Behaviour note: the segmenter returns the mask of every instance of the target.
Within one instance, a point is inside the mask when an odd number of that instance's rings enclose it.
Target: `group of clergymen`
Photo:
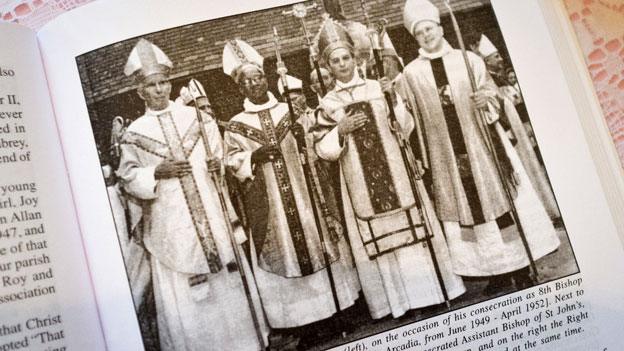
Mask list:
[[[321,67],[311,73],[312,90],[319,95],[319,108],[311,109],[306,104],[301,81],[286,75],[279,81],[280,101],[269,92],[261,55],[241,39],[227,41],[223,54],[223,69],[238,85],[245,98],[243,111],[224,123],[215,119],[202,86],[196,79],[183,88],[177,102],[170,101],[171,89],[168,74],[173,65],[164,52],[142,38],[129,55],[124,73],[136,79],[138,95],[146,102],[146,113],[125,128],[122,120],[114,120],[113,144],[118,146],[117,188],[109,187],[118,226],[131,228],[120,235],[135,302],[152,283],[161,350],[227,350],[296,349],[300,327],[334,318],[363,298],[372,319],[403,316],[408,311],[451,301],[466,291],[461,277],[488,277],[487,294],[532,286],[529,264],[558,249],[559,241],[552,220],[560,216],[534,144],[517,84],[508,81],[500,54],[486,37],[466,52],[452,48],[444,38],[438,9],[427,0],[407,0],[404,10],[404,25],[420,45],[419,56],[404,67],[386,34],[379,40],[381,49],[373,56],[369,29],[356,22],[326,17],[315,40]],[[375,65],[374,56],[383,63],[384,73]]]

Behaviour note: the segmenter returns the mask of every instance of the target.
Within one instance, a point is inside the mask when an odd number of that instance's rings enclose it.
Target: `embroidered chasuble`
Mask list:
[[[501,110],[497,96],[497,89],[481,58],[468,51],[468,61],[473,71],[477,88],[488,95],[488,108],[483,111],[487,124],[479,123],[477,119],[483,117],[476,113],[471,97],[472,89],[462,51],[453,49],[444,41],[443,49],[435,53],[428,53],[421,49],[419,57],[405,67],[404,74],[407,84],[417,103],[417,110],[422,120],[430,166],[436,212],[443,225],[453,261],[454,272],[467,276],[486,276],[507,273],[528,266],[528,256],[519,234],[519,224],[524,232],[533,257],[537,259],[556,249],[559,243],[555,230],[527,176],[526,172],[498,118]],[[502,177],[510,187],[513,204],[516,209],[520,223],[516,223],[511,215],[511,207],[493,157],[493,152],[497,154],[503,173]],[[484,128],[490,131],[495,150],[489,149]],[[518,184],[510,182],[512,174],[518,179]]]
[[[466,226],[478,224],[498,219],[507,213],[510,208],[492,156],[486,145],[484,134],[476,120],[470,97],[471,88],[461,51],[451,51],[449,54],[431,59],[418,58],[407,66],[404,75],[418,103],[426,137],[433,183],[433,195],[439,220],[459,222]],[[480,58],[468,51],[468,56],[474,70],[478,87],[491,90],[494,95],[496,88],[484,68]]]
[[[325,132],[323,139],[317,143],[317,151],[320,156],[329,160],[339,160],[351,202],[353,212],[368,230],[362,231],[362,240],[371,258],[404,246],[423,240],[425,235],[418,204],[413,195],[398,143],[389,127],[387,106],[379,85],[375,81],[367,80],[354,76],[354,82],[347,88],[341,88],[341,83],[320,102],[325,118],[318,119],[321,132],[317,133],[317,139]],[[336,149],[332,139],[337,137],[337,130],[330,131],[350,110],[366,114],[370,119],[365,126],[351,134],[345,141],[346,145]],[[402,103],[397,105],[397,118],[402,118],[401,123],[410,131],[413,127],[413,121]]]
[[[259,110],[255,113],[238,115],[230,121],[227,130],[226,142],[228,146],[228,165],[240,170],[234,174],[244,183],[246,212],[252,227],[254,243],[259,259],[260,267],[270,272],[287,277],[299,277],[309,275],[325,267],[319,236],[311,207],[315,203],[310,197],[299,158],[296,141],[291,131],[291,120],[287,108],[281,104],[272,109]],[[259,165],[252,171],[245,168],[243,157],[250,156],[251,150],[247,151],[244,147],[255,146],[259,147],[269,145],[279,147],[281,152],[274,161]],[[333,257],[331,263],[338,258]]]
[[[224,138],[226,146],[226,164],[242,184],[245,211],[248,219],[252,246],[252,263],[269,323],[272,327],[285,328],[303,325],[329,317],[336,312],[327,271],[328,263],[333,272],[340,310],[354,304],[360,288],[345,239],[341,237],[333,238],[325,234],[325,244],[328,249],[329,262],[324,261],[321,240],[312,209],[315,204],[316,193],[311,200],[291,124],[291,120],[287,105],[279,102],[269,92],[269,102],[258,106],[245,99],[245,111],[233,117],[228,124]],[[265,145],[277,146],[280,152],[272,161],[252,167],[251,156],[254,151]],[[303,127],[298,123],[294,126],[304,132]]]
[[[167,221],[151,216],[144,217],[144,231],[151,233],[143,239],[147,248],[169,266],[182,272],[195,273],[215,273],[221,270],[224,264],[232,260],[231,256],[225,263],[219,253],[205,206],[201,196],[204,185],[197,180],[199,170],[178,178],[163,179],[159,181],[149,179],[142,185],[141,177],[153,176],[153,172],[157,164],[167,159],[179,161],[188,160],[198,145],[202,145],[199,123],[194,119],[187,121],[186,130],[180,133],[178,123],[174,119],[174,109],[169,109],[147,119],[139,120],[134,123],[135,127],[127,130],[122,139],[122,146],[126,148],[125,163],[120,165],[118,173],[122,175],[122,183],[129,194],[141,199],[148,200],[162,192],[173,194],[170,203],[159,201],[151,204],[145,214],[169,210],[180,215],[179,221]],[[171,235],[170,231],[181,231],[187,233],[188,238],[181,242]],[[138,168],[137,163],[150,166]],[[190,248],[191,253],[190,260],[187,256]],[[220,208],[215,214],[222,214]],[[153,186],[152,190],[144,186]],[[131,154],[137,159],[130,159]]]
[[[319,157],[331,161],[339,161],[345,217],[352,250],[365,299],[372,317],[376,319],[390,314],[395,318],[412,309],[444,302],[441,286],[436,275],[434,258],[438,265],[450,300],[465,292],[461,279],[453,273],[448,250],[442,231],[422,181],[417,180],[416,185],[423,197],[423,203],[418,203],[414,197],[397,139],[390,129],[388,117],[389,110],[378,82],[361,78],[355,73],[351,82],[336,82],[336,87],[323,98],[320,105],[323,112],[319,114],[315,134],[317,140],[316,150]],[[347,110],[366,114],[368,121],[366,126],[346,136],[341,143],[336,126],[342,118],[347,118]],[[394,111],[402,133],[410,135],[415,122],[399,98]],[[426,243],[423,216],[427,216],[432,226],[430,236],[432,248]]]
[[[170,102],[169,106],[161,111],[148,111],[130,125],[122,138],[120,165],[117,171],[121,185],[132,202],[140,205],[140,211],[135,211],[133,218],[140,216],[143,244],[148,254],[153,288],[160,346],[162,350],[205,350],[206,345],[217,345],[239,350],[258,350],[259,346],[252,318],[252,308],[259,317],[261,331],[266,340],[268,332],[262,313],[259,297],[249,265],[239,246],[246,238],[240,226],[234,226],[234,248],[231,241],[215,185],[211,178],[206,165],[207,155],[199,128],[205,128],[211,154],[219,158],[223,158],[223,145],[216,122],[211,121],[202,126],[198,123],[195,109]],[[191,173],[184,176],[156,180],[155,168],[165,160],[188,161],[192,169]],[[240,270],[244,270],[254,303],[250,306],[245,295]],[[240,250],[242,267],[235,266],[234,250]],[[230,218],[236,222],[235,212],[229,211]]]

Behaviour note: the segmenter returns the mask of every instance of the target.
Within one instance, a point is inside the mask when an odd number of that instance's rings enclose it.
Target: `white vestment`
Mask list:
[[[525,108],[520,92],[513,86],[506,85],[498,88],[501,96],[501,108],[506,116],[517,142],[515,148],[533,186],[550,217],[554,219],[561,216],[558,209],[550,183],[547,177],[546,171],[540,162],[536,153],[535,146],[535,139],[532,133],[532,128],[529,121],[523,123],[520,115],[520,111],[516,109],[515,104],[520,108]],[[530,135],[528,131],[531,131]]]
[[[119,184],[115,184],[107,187],[108,195],[124,261],[132,294],[135,307],[138,310],[142,303],[144,294],[150,280],[150,268],[147,254],[142,246],[137,243],[137,239],[132,236],[134,227],[129,223],[128,218],[132,221],[132,215],[131,210],[127,207],[133,205],[128,203],[121,192]],[[130,216],[126,216],[128,212]]]
[[[516,226],[511,219],[511,205],[506,194],[491,151],[488,147],[480,114],[475,113],[474,105],[470,98],[472,90],[462,51],[451,48],[447,42],[438,53],[428,53],[421,49],[419,57],[406,66],[403,73],[414,96],[423,122],[433,179],[436,210],[444,228],[453,261],[454,271],[462,276],[488,276],[507,273],[529,266],[528,256]],[[495,128],[491,134],[500,140],[511,168],[521,182],[516,188],[517,195],[513,200],[532,255],[536,260],[557,249],[560,243],[552,223],[530,182],[517,154],[496,119],[499,107],[495,106],[497,90],[481,58],[469,52],[467,57],[473,71],[476,85],[481,91],[490,93],[491,107],[485,115]]]
[[[269,331],[264,324],[255,284],[245,258],[241,254],[243,267],[237,267],[233,250],[216,187],[207,170],[207,157],[200,131],[195,109],[172,103],[162,111],[148,111],[129,126],[122,139],[120,167],[117,173],[126,192],[142,205],[143,243],[150,256],[160,344],[163,350],[205,350],[209,348],[257,351],[259,344],[252,317],[252,310],[246,297],[239,269],[243,269],[255,303],[255,308],[265,341]],[[188,176],[156,180],[155,168],[166,159],[186,160],[192,165],[192,173]],[[212,155],[223,158],[222,142],[216,123],[210,122],[204,125]],[[241,229],[237,227],[235,248],[245,239]]]
[[[244,103],[245,110],[231,119],[224,137],[226,148],[226,162],[245,189],[251,187],[261,194],[246,204],[246,211],[253,212],[264,210],[267,214],[248,213],[251,222],[252,265],[269,325],[274,328],[288,328],[300,326],[328,318],[337,312],[334,302],[326,265],[323,258],[321,244],[312,211],[313,202],[310,198],[296,146],[296,142],[290,127],[290,119],[287,104],[278,102],[270,92],[269,101],[261,105],[252,104],[247,98]],[[360,288],[345,239],[341,238],[336,244],[337,255],[331,266],[340,310],[355,304]],[[252,169],[251,159],[253,151],[268,143],[281,150],[281,157]],[[250,209],[262,202],[264,208]],[[303,232],[303,239],[297,235],[295,231]],[[264,219],[265,223],[259,227],[258,222]]]

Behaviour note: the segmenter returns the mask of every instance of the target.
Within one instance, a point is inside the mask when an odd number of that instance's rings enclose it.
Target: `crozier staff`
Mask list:
[[[252,263],[266,315],[271,327],[280,329],[297,327],[328,318],[337,312],[327,269],[331,267],[334,279],[336,296],[340,309],[351,306],[358,297],[359,285],[356,274],[350,268],[348,257],[340,254],[339,247],[344,240],[326,241],[330,255],[328,265],[324,258],[322,245],[312,209],[314,201],[310,194],[299,155],[297,142],[292,131],[292,121],[287,103],[280,103],[268,90],[268,85],[262,65],[263,57],[250,45],[240,40],[229,40],[224,48],[223,59],[224,72],[232,77],[245,97],[243,111],[231,119],[224,137],[227,151],[226,163],[245,188],[245,208],[249,222],[252,250]]]
[[[221,159],[223,155],[222,141],[215,123],[199,124],[195,109],[170,102],[171,84],[168,79],[172,63],[161,49],[141,38],[129,55],[124,73],[136,79],[138,95],[145,101],[146,112],[128,127],[122,139],[120,164],[118,172],[120,182],[129,196],[142,205],[143,244],[150,255],[151,267],[160,343],[163,350],[205,350],[207,345],[214,345],[219,349],[260,350],[260,344],[255,332],[251,308],[246,298],[238,269],[250,269],[245,261],[241,266],[236,264],[234,252],[245,239],[243,232],[238,230],[238,244],[233,248],[227,233],[228,224],[214,184],[209,177],[210,172],[222,172]],[[201,139],[201,128],[205,129],[208,145]],[[206,150],[210,150],[213,157],[207,158]],[[259,307],[257,291],[254,297]],[[263,325],[265,338],[268,333]]]
[[[178,98],[175,99],[175,103],[196,108],[203,112],[208,119],[205,121],[215,121],[219,127],[220,131],[224,129],[227,122],[222,120],[218,119],[213,108],[213,107],[203,86],[197,79],[191,78],[187,85],[181,88]]]
[[[353,43],[346,29],[330,18],[326,18],[317,37],[322,57],[335,79],[335,87],[321,101],[322,112],[319,116],[316,128],[320,129],[316,150],[320,158],[340,163],[342,190],[347,228],[358,273],[371,316],[377,320],[389,314],[397,318],[409,310],[445,302],[445,291],[451,299],[461,295],[465,290],[461,279],[453,274],[445,241],[428,197],[424,196],[422,203],[418,202],[412,191],[405,163],[402,158],[399,143],[388,126],[389,107],[384,97],[385,92],[391,93],[391,83],[386,77],[379,82],[362,78],[357,74]],[[413,120],[398,96],[394,96],[391,100],[401,130],[408,134],[413,127]],[[446,290],[440,284],[433,259],[425,243],[427,239],[421,215],[422,205],[433,226],[430,237]],[[425,191],[422,182],[417,182],[421,190]]]
[[[485,293],[493,294],[512,286],[514,276],[517,289],[531,285],[528,267],[531,262],[511,212],[511,204],[507,197],[503,182],[514,184],[516,196],[514,201],[518,206],[523,227],[533,258],[537,259],[556,249],[560,243],[547,216],[542,216],[545,209],[531,206],[536,196],[528,181],[522,178],[525,174],[507,137],[499,137],[495,148],[490,149],[481,125],[480,114],[486,112],[488,127],[499,129],[497,107],[496,88],[481,58],[470,52],[466,52],[467,63],[461,50],[453,49],[444,38],[438,9],[427,0],[407,0],[404,10],[404,25],[420,44],[419,57],[406,66],[403,73],[417,102],[419,114],[422,118],[429,156],[433,182],[433,195],[438,217],[442,222],[451,253],[455,273],[465,276],[485,276],[491,278]],[[498,172],[495,156],[504,162],[505,176],[501,177]],[[467,64],[474,74],[475,92],[468,74]]]
[[[516,140],[515,148],[529,177],[531,184],[538,195],[549,216],[553,219],[560,217],[556,202],[544,168],[540,162],[539,151],[536,144],[534,149],[532,129],[520,91],[510,85],[503,79],[505,68],[503,59],[498,50],[485,35],[481,35],[476,51],[484,60],[486,67],[490,73],[497,72],[498,79],[493,79],[498,88],[498,95],[501,107],[500,113],[507,122]],[[521,117],[526,114],[525,118]]]

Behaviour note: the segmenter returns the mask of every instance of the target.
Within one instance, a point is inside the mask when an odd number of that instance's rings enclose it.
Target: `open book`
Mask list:
[[[58,17],[36,32],[18,25],[0,24],[0,160],[3,178],[0,184],[0,350],[618,350],[622,349],[624,253],[622,249],[624,177],[561,5],[553,1],[413,0],[371,1],[329,0],[299,3],[287,1],[229,2],[97,1]]]

